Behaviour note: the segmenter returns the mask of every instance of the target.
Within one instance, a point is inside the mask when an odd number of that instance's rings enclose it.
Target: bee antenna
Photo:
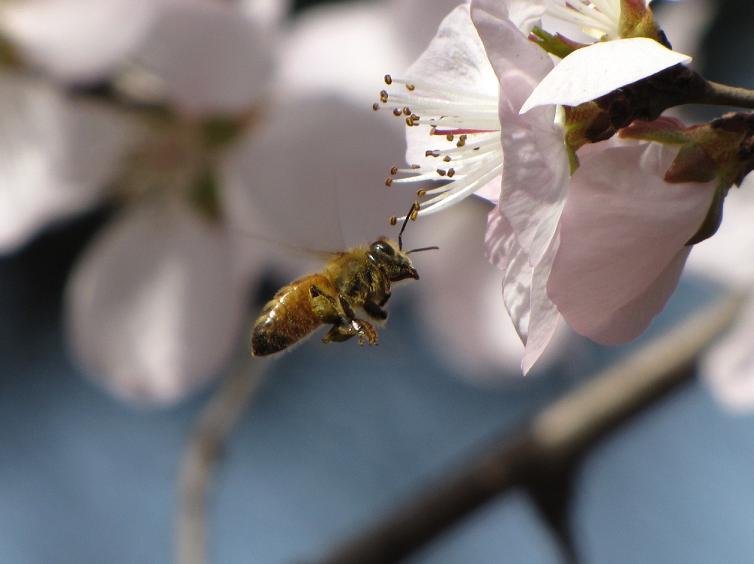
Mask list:
[[[403,250],[402,239],[402,235],[404,232],[408,222],[412,217],[417,210],[418,212],[418,206],[415,201],[411,206],[411,207],[404,220],[402,225],[398,236],[399,250]]]
[[[406,255],[417,252],[421,252],[431,250],[439,250],[439,246],[427,246],[429,247],[425,247],[413,249],[405,252]]]

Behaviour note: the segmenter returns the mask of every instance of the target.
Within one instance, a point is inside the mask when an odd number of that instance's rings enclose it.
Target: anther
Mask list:
[[[416,196],[421,198],[425,196],[426,196],[426,190],[424,189],[419,189],[416,194],[418,195]]]
[[[402,110],[404,115],[409,116],[410,116],[412,112],[408,106],[404,106]]]
[[[401,110],[397,108],[395,108],[392,113],[397,117],[400,117],[402,114]]]
[[[395,226],[397,223],[397,217],[395,216],[390,216],[389,218],[389,222],[391,226]]]
[[[408,127],[414,126],[414,121],[412,117],[410,116],[406,118],[406,123]]]
[[[411,163],[410,168],[416,170],[421,168],[421,166],[417,164],[412,164]]]
[[[406,89],[409,91],[414,91],[415,89],[415,85],[408,83],[406,85]]]
[[[377,111],[381,108],[380,107],[379,103],[375,102],[372,106],[373,111]]]
[[[450,162],[452,160],[450,156],[451,155],[446,155],[443,159],[444,162]]]
[[[392,84],[392,78],[390,74],[386,74],[384,77],[384,80],[385,84],[390,85]]]
[[[450,178],[452,178],[455,174],[455,170],[452,168],[450,168],[447,172],[447,176]]]
[[[426,150],[425,153],[425,157],[439,157],[440,153],[439,150]]]
[[[447,141],[451,142],[452,141],[454,140],[454,135],[452,134],[447,134],[446,137]]]
[[[393,178],[389,177],[385,179],[385,184],[387,187],[391,187],[393,182]]]
[[[420,202],[414,202],[414,207],[409,216],[412,221],[416,220],[418,216],[418,212],[420,208],[419,203]]]
[[[387,91],[386,90],[382,90],[381,92],[380,90],[380,100],[382,103],[386,103],[388,100],[389,95]]]
[[[446,175],[446,171],[442,169],[437,169],[436,171],[439,176],[444,177]]]
[[[391,166],[390,173],[392,175],[396,175],[398,171],[398,167],[397,166],[393,166],[392,168]]]

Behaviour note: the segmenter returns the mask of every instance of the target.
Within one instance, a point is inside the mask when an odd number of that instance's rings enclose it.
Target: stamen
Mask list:
[[[430,197],[411,213],[414,217],[436,211],[482,187],[491,170],[494,177],[499,174],[502,166],[502,153],[497,98],[493,93],[488,95],[451,88],[444,84],[435,84],[385,75],[385,85],[392,87],[380,92],[380,104],[388,107],[396,117],[402,117],[408,127],[424,127],[428,146],[424,150],[424,160],[407,168],[391,167],[385,185],[426,183],[415,190],[418,198]],[[452,168],[438,167],[438,158],[443,163],[453,163]],[[406,220],[397,216],[396,221]]]

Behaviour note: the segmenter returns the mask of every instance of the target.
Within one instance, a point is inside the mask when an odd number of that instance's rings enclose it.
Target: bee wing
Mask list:
[[[334,251],[310,248],[293,243],[280,240],[249,231],[232,228],[232,232],[245,238],[254,240],[276,248],[283,249],[304,258],[315,258],[323,261],[327,261],[343,254],[341,251]]]

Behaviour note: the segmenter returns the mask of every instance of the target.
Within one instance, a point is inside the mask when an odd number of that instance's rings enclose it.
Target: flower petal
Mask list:
[[[115,394],[129,400],[152,403],[175,401],[206,381],[221,367],[236,343],[245,308],[243,294],[234,279],[228,243],[224,234],[181,205],[163,203],[131,210],[106,228],[75,269],[66,292],[67,332],[74,351],[89,374]]]
[[[135,56],[137,62],[163,81],[166,94],[189,113],[231,113],[249,109],[265,89],[272,72],[270,38],[252,17],[231,4],[196,0],[169,2],[161,11]]]
[[[135,49],[152,20],[162,2],[155,0],[136,2],[129,0],[26,0],[17,2],[2,2],[0,10],[0,26],[2,33],[21,49],[22,53],[33,63],[63,80],[74,81],[89,81],[99,79],[118,65]]]
[[[497,207],[489,214],[485,244],[489,260],[504,272],[503,279],[503,300],[516,329],[525,346],[525,351],[521,364],[524,374],[528,373],[544,352],[555,335],[561,318],[559,313],[547,295],[546,286],[554,254],[558,244],[558,237],[553,238],[551,245],[542,261],[533,267],[530,263],[528,255],[519,244],[513,228],[506,216]]]
[[[674,288],[688,251],[684,246],[697,230],[707,213],[714,193],[714,183],[667,184],[662,178],[678,151],[654,144],[616,147],[593,153],[584,158],[573,177],[568,198],[561,220],[561,239],[548,284],[548,293],[569,324],[578,332],[600,343],[612,344],[636,338],[661,309]]]
[[[43,82],[8,73],[0,75],[0,189],[0,251],[10,250],[23,243],[48,222],[76,213],[93,204],[101,195],[107,182],[116,174],[118,162],[135,136],[136,130],[127,122],[103,108],[71,101]]]
[[[498,83],[483,45],[469,16],[469,4],[463,4],[458,6],[443,20],[434,37],[427,48],[411,66],[405,74],[418,82],[425,81],[429,83],[442,85],[445,90],[457,89],[484,95],[496,95]]]
[[[523,116],[519,116],[519,108],[537,84],[552,67],[552,62],[542,50],[527,39],[510,19],[504,3],[493,0],[473,0],[472,5],[472,17],[500,83],[499,115],[502,128],[502,140],[504,160],[500,206],[510,222],[523,249],[529,256],[530,264],[538,264],[549,247],[557,226],[569,178],[569,166],[561,128],[555,124],[555,108],[542,108]]]
[[[560,61],[555,67],[537,86],[523,105],[519,111],[523,114],[535,107],[554,104],[576,106],[600,97],[621,87],[638,81],[678,64],[688,64],[692,57],[668,49],[652,39],[638,37],[596,43],[576,50]]]

